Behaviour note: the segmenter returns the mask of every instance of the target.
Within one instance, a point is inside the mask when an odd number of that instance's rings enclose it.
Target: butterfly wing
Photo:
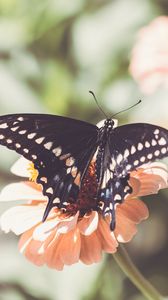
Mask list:
[[[25,114],[17,115],[9,115],[0,117],[0,143],[10,149],[15,151],[34,163],[35,168],[38,172],[37,183],[41,184],[43,188],[43,194],[47,196],[49,200],[44,216],[44,220],[53,206],[57,207],[66,209],[69,197],[77,198],[80,186],[85,173],[96,148],[98,130],[96,126],[85,122],[59,116],[42,114]]]
[[[129,184],[129,176],[130,172],[145,163],[151,162],[168,156],[168,130],[157,126],[143,123],[138,123],[136,124],[131,124],[118,127],[113,130],[109,136],[108,140],[105,147],[103,162],[102,167],[103,168],[100,188],[99,193],[101,200],[102,210],[104,214],[109,213],[112,215],[111,229],[114,230],[115,226],[115,207],[117,203],[122,203],[126,196],[132,192],[132,189]]]

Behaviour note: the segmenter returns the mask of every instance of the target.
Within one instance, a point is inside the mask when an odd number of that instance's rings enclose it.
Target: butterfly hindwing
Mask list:
[[[96,148],[97,136],[97,127],[88,123],[68,118],[50,115],[36,114],[24,114],[20,115],[11,115],[0,117],[0,143],[12,150],[14,150],[29,160],[33,162],[35,167],[38,171],[37,183],[43,184],[43,194],[47,196],[49,200],[44,219],[46,218],[50,210],[53,206],[62,207],[66,207],[69,195],[76,199],[81,182],[90,161]]]
[[[98,152],[98,156],[102,156],[101,161],[97,166],[99,173],[99,181],[100,189],[99,187],[100,207],[104,215],[110,213],[112,217],[111,228],[113,231],[115,227],[115,210],[117,203],[121,204],[128,195],[132,193],[132,189],[129,183],[130,172],[143,164],[151,162],[168,156],[168,130],[154,125],[137,123],[137,124],[124,125],[113,129],[110,134],[104,147],[103,151]]]

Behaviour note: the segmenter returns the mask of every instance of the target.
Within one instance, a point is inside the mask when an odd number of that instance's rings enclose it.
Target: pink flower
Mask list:
[[[139,31],[138,39],[133,49],[131,61],[130,66],[130,72],[133,77],[139,84],[141,89],[144,93],[149,94],[153,93],[160,85],[168,87],[168,16],[160,16],[153,21],[147,26],[143,28]]]
[[[19,200],[25,200],[28,202],[8,209],[1,217],[0,223],[3,231],[7,232],[12,231],[17,235],[21,235],[19,243],[19,249],[30,261],[39,266],[46,264],[50,267],[61,271],[65,265],[70,265],[78,262],[79,260],[86,264],[92,264],[100,261],[103,252],[110,253],[116,253],[118,244],[130,241],[137,231],[136,225],[148,217],[148,210],[145,204],[136,197],[140,196],[157,193],[159,189],[166,188],[168,177],[167,169],[164,164],[158,162],[144,165],[131,173],[130,184],[133,188],[133,192],[130,196],[126,198],[123,204],[117,206],[116,211],[116,229],[111,233],[109,226],[110,220],[108,216],[104,218],[101,214],[96,211],[91,211],[81,217],[78,211],[69,215],[62,212],[58,209],[53,209],[49,214],[46,221],[42,224],[41,220],[46,207],[47,202],[46,198],[42,195],[41,187],[35,183],[27,181],[7,185],[2,191],[0,195],[0,201]],[[94,164],[90,164],[89,171],[87,177],[87,184],[84,189],[80,192],[79,197],[80,201],[92,201],[91,196],[94,191]],[[27,170],[27,165],[29,162],[22,158],[15,165],[12,170],[19,175],[28,175]]]

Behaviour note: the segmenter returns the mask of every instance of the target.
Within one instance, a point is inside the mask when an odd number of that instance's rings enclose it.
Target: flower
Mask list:
[[[160,85],[168,87],[168,25],[168,16],[159,16],[148,25],[140,30],[138,35],[138,39],[133,49],[132,54],[130,66],[130,72],[133,77],[139,84],[141,89],[144,93],[149,94],[153,93]]]
[[[124,243],[130,241],[137,231],[136,225],[148,217],[148,210],[145,204],[136,197],[140,196],[157,193],[159,189],[167,188],[168,174],[167,169],[165,165],[157,162],[144,165],[131,173],[129,182],[133,189],[133,193],[124,200],[123,204],[117,206],[116,211],[116,227],[114,232],[110,231],[110,220],[108,216],[104,217],[96,211],[90,211],[81,216],[78,210],[71,214],[64,213],[57,208],[51,210],[45,222],[41,221],[46,207],[47,201],[46,197],[42,195],[41,186],[33,182],[27,181],[9,184],[2,191],[0,195],[0,201],[19,200],[26,200],[26,203],[8,209],[1,217],[0,224],[3,231],[7,232],[12,231],[17,235],[21,235],[19,243],[19,249],[30,261],[39,266],[46,264],[50,267],[61,271],[65,265],[70,265],[78,262],[79,260],[86,264],[90,264],[101,261],[102,252],[111,253],[115,253],[119,243]],[[92,201],[91,196],[94,189],[94,164],[91,164],[86,178],[87,182],[85,189],[85,194],[82,188],[78,198],[84,204],[84,199]],[[12,171],[18,175],[29,175],[30,170],[32,179],[35,175],[31,163],[22,158],[13,166]]]

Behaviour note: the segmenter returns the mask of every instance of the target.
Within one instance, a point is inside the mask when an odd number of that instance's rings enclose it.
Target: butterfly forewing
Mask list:
[[[115,173],[120,176],[121,174],[124,175],[140,166],[140,165],[160,159],[168,156],[168,130],[161,127],[149,124],[141,123],[125,125],[114,129],[109,138],[111,154],[115,161],[113,165],[115,168]]]
[[[10,149],[14,150],[26,158],[34,163],[35,167],[38,171],[37,183],[43,184],[43,194],[47,196],[49,200],[44,219],[46,218],[50,210],[53,206],[64,207],[68,204],[68,198],[71,194],[75,200],[77,197],[82,179],[86,171],[88,165],[96,149],[97,135],[97,127],[88,123],[58,116],[37,114],[24,114],[20,115],[11,115],[0,117],[0,144],[7,146]]]

